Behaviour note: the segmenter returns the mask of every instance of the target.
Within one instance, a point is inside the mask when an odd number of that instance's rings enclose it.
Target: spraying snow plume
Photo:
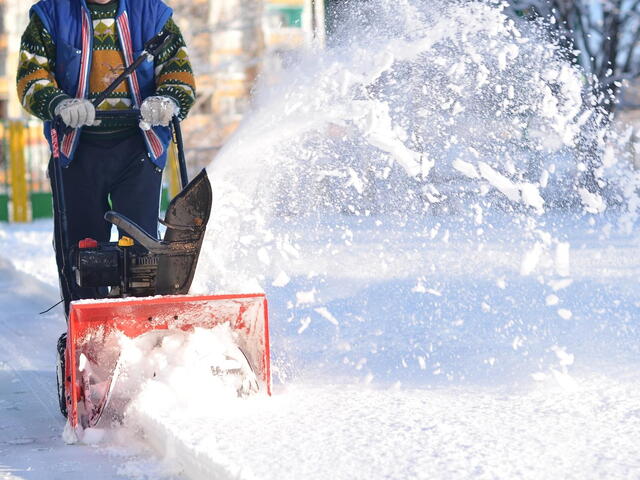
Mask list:
[[[580,70],[564,61],[558,47],[539,31],[525,28],[506,16],[500,5],[483,2],[453,2],[435,5],[422,2],[380,0],[346,10],[348,28],[333,48],[308,52],[287,68],[266,72],[256,91],[254,108],[209,168],[214,193],[213,212],[195,285],[201,291],[232,292],[291,287],[292,277],[306,277],[303,290],[286,294],[290,321],[306,308],[316,309],[302,317],[297,331],[302,336],[316,314],[335,327],[346,329],[323,304],[329,298],[349,298],[357,289],[327,285],[327,277],[364,278],[376,283],[389,278],[412,280],[393,301],[402,301],[419,291],[439,298],[443,293],[432,285],[422,253],[439,242],[459,241],[482,248],[499,222],[510,233],[498,243],[523,255],[519,274],[557,274],[552,254],[565,243],[544,229],[544,214],[557,206],[599,212],[606,203],[600,192],[584,182],[584,174],[593,162],[583,157],[605,150],[606,117],[590,99]],[[511,350],[523,351],[530,331],[517,334],[497,329]],[[416,324],[416,319],[403,318],[403,308],[396,308],[387,322]],[[423,359],[415,364],[423,371],[434,348],[420,356],[414,344],[412,354]],[[420,332],[434,327],[425,320],[418,322]],[[340,341],[333,337],[329,341],[339,350]],[[547,343],[546,354],[554,356]]]
[[[354,28],[334,49],[310,53],[288,70],[268,74],[256,94],[256,107],[210,167],[216,197],[206,264],[220,274],[209,287],[217,289],[238,288],[224,273],[257,266],[259,272],[286,249],[280,248],[269,226],[287,216],[345,213],[366,216],[383,213],[407,215],[447,211],[468,216],[490,207],[541,215],[550,204],[577,198],[575,148],[578,143],[602,144],[601,114],[584,105],[581,72],[562,60],[555,45],[534,34],[524,35],[500,8],[479,2],[417,7],[409,2],[374,2],[372,6],[349,10]],[[246,286],[246,275],[238,282]]]

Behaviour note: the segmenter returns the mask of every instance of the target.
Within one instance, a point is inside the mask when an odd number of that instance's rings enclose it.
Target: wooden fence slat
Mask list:
[[[19,121],[12,121],[10,124],[10,139],[9,137],[10,151],[11,187],[12,219],[15,222],[29,222],[29,196],[25,152],[25,127],[23,122]]]

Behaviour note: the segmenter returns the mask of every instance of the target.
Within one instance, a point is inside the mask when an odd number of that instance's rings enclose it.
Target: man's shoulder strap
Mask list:
[[[135,24],[144,24],[142,29],[146,31],[149,26],[153,31],[152,36],[158,33],[164,26],[174,11],[162,1],[164,0],[120,0],[119,10],[119,14],[126,10],[133,28]]]
[[[59,25],[58,19],[64,19],[65,22],[68,22],[70,17],[79,7],[79,0],[41,0],[31,7],[29,15],[37,14],[46,29],[53,38],[57,38],[58,34],[57,29]]]

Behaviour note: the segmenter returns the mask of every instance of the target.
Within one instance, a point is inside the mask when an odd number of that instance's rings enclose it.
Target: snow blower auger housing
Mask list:
[[[71,443],[82,438],[83,430],[98,425],[111,400],[112,393],[121,371],[119,352],[113,351],[113,334],[134,338],[147,334],[171,334],[177,332],[191,332],[195,329],[212,329],[226,323],[233,332],[237,346],[243,356],[241,360],[255,377],[258,390],[271,394],[271,381],[267,301],[264,294],[249,295],[201,296],[165,296],[96,301],[73,302],[68,326],[65,356],[65,398],[68,415],[65,440]],[[211,375],[224,375],[228,372],[217,371]],[[108,343],[110,351],[106,356],[104,349]]]

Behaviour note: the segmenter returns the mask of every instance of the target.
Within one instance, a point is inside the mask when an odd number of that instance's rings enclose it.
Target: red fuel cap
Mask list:
[[[97,248],[99,243],[95,240],[91,238],[86,238],[82,240],[80,240],[78,245],[80,249]]]

